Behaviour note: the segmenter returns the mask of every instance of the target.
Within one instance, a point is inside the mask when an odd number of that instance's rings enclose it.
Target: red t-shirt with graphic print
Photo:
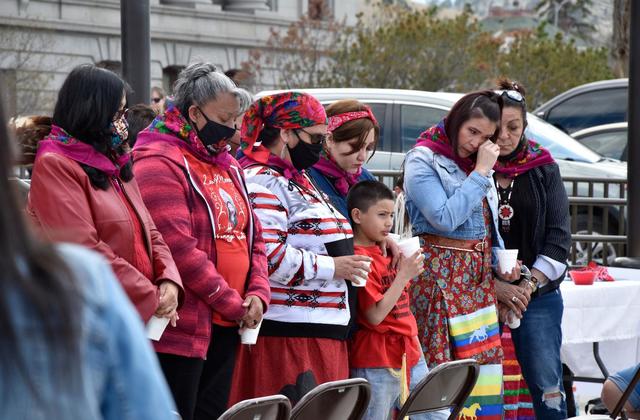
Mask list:
[[[391,268],[391,256],[383,256],[379,246],[355,246],[355,254],[368,256],[372,258],[371,269],[366,286],[358,289],[358,308],[357,321],[359,328],[350,344],[350,368],[392,368],[399,369],[402,365],[402,355],[406,352],[407,362],[407,367],[413,367],[419,360],[421,351],[417,338],[417,327],[415,317],[410,311],[408,294],[405,288],[393,308],[381,323],[375,326],[367,322],[365,312],[382,299],[396,277],[396,271]]]
[[[196,174],[204,187],[203,193],[212,211],[215,223],[216,269],[232,288],[238,291],[242,297],[245,293],[245,287],[250,265],[247,237],[245,232],[251,215],[241,192],[237,189],[228,172],[217,166],[203,162],[188,153],[184,153],[191,168]],[[213,317],[213,324],[224,326],[237,326],[236,320],[226,320],[214,310]]]

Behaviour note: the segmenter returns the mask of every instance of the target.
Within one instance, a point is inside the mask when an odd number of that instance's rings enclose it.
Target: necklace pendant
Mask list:
[[[508,221],[512,219],[514,215],[514,209],[508,204],[501,204],[498,209],[498,215],[500,219],[504,221]]]

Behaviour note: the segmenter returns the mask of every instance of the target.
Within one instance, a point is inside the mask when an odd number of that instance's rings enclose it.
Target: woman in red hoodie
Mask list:
[[[186,297],[178,325],[167,329],[156,347],[160,361],[183,419],[216,419],[226,409],[239,339],[238,328],[256,328],[270,300],[266,256],[260,225],[251,208],[241,169],[228,152],[228,141],[235,133],[234,121],[239,112],[239,98],[249,95],[209,63],[194,63],[181,72],[174,88],[174,98],[163,115],[157,117],[147,129],[139,134],[134,152],[135,160],[134,171],[139,182],[143,198],[171,250],[185,285]]]

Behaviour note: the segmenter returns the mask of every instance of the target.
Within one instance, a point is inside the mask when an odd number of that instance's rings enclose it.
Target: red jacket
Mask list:
[[[155,222],[170,248],[184,282],[186,296],[184,305],[179,312],[180,318],[176,328],[169,326],[155,347],[158,352],[174,354],[189,357],[205,358],[211,336],[212,314],[213,308],[225,318],[232,320],[241,318],[246,310],[241,307],[247,294],[261,298],[265,310],[270,300],[270,289],[268,281],[267,261],[260,223],[253,212],[247,227],[247,237],[250,253],[250,267],[244,297],[229,286],[216,269],[216,252],[213,223],[213,212],[201,194],[204,189],[197,176],[190,171],[182,150],[190,150],[187,144],[182,148],[176,144],[176,138],[169,134],[143,131],[139,136],[134,151],[134,171],[144,200]],[[239,164],[234,160],[228,171],[236,187],[243,194],[247,208],[251,209]],[[195,157],[204,161],[198,154],[192,153]]]
[[[128,182],[117,181],[140,219],[154,272],[154,278],[149,280],[132,265],[134,250],[134,226],[128,209],[113,183],[107,191],[93,187],[86,173],[76,161],[57,153],[38,154],[34,167],[27,208],[27,213],[42,233],[51,240],[78,243],[98,252],[107,258],[124,289],[145,322],[154,314],[158,304],[158,283],[168,279],[177,284],[180,290],[180,302],[184,299],[181,279],[169,249],[157,229],[143,202],[135,179]]]

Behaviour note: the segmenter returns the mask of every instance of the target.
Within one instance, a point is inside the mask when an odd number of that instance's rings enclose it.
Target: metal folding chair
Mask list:
[[[602,420],[618,419],[629,420],[624,410],[624,406],[629,398],[634,389],[640,380],[640,366],[636,371],[629,384],[623,393],[611,414],[609,416],[605,415],[586,415],[574,417],[568,420],[577,419]]]
[[[293,409],[291,415],[291,420],[358,420],[362,418],[367,409],[371,395],[370,385],[365,379],[359,378],[349,379],[324,383],[319,385],[302,397]]]
[[[402,419],[407,416],[450,408],[451,412],[449,419],[453,420],[457,418],[472,390],[479,376],[480,368],[477,362],[473,358],[442,363],[431,370],[428,374],[413,390],[401,408],[397,418]]]
[[[291,405],[287,397],[280,395],[263,397],[241,401],[232,406],[221,415],[218,420],[288,420],[291,412]]]

